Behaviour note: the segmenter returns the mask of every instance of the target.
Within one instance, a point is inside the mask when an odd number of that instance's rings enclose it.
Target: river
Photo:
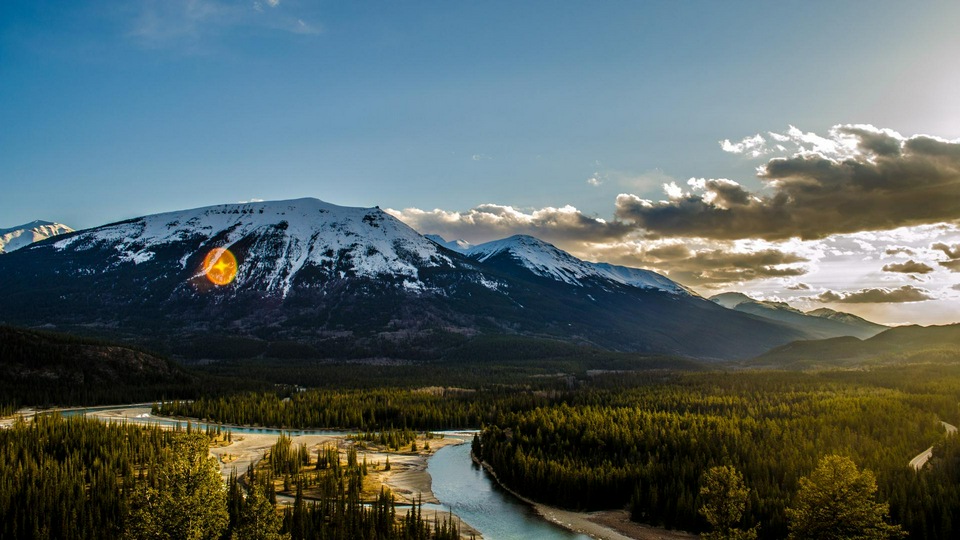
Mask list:
[[[441,447],[428,461],[427,470],[432,480],[432,491],[441,504],[425,504],[424,508],[453,513],[482,535],[485,540],[508,540],[536,538],[546,540],[590,540],[589,536],[571,532],[542,518],[528,505],[500,487],[488,473],[474,463],[470,456],[470,443]],[[148,404],[64,410],[60,413],[66,416],[87,414],[105,421],[116,421],[154,425],[186,427],[187,422],[150,415]],[[256,427],[223,425],[192,420],[193,429],[220,428],[234,433],[308,435],[345,435],[345,431],[319,430],[286,430]],[[467,442],[470,436],[456,431]],[[446,432],[445,436],[458,437],[454,432]]]
[[[424,505],[446,511],[451,510],[465,522],[481,533],[486,540],[542,539],[551,540],[590,540],[589,536],[568,531],[543,519],[528,505],[499,487],[489,474],[474,463],[470,457],[470,444],[461,444],[441,448],[429,459],[427,470],[432,479],[432,490],[442,505]]]

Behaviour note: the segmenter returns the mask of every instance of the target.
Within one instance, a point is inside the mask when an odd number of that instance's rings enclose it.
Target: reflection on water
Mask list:
[[[432,478],[432,490],[442,505],[425,505],[425,507],[436,508],[446,511],[451,510],[465,522],[481,533],[485,540],[539,539],[558,540],[589,540],[589,536],[574,533],[546,521],[536,514],[533,509],[498,486],[485,471],[471,461],[469,443],[441,448],[428,462],[428,471]]]

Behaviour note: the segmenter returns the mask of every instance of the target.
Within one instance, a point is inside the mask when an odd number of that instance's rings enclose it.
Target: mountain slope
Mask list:
[[[469,249],[469,256],[445,248],[376,208],[346,208],[311,199],[300,200],[215,206],[147,216],[52,238],[0,257],[0,321],[26,325],[82,326],[106,334],[138,339],[168,351],[202,355],[207,343],[243,338],[248,343],[298,342],[332,357],[436,358],[476,334],[517,334],[555,339],[609,349],[714,358],[746,357],[804,336],[793,329],[721,308],[660,275],[647,271],[584,262],[528,236]],[[227,247],[237,259],[235,279],[220,287],[208,280],[208,253]]]
[[[880,325],[850,314],[823,309],[805,313],[781,302],[758,301],[741,293],[732,292],[715,295],[709,299],[729,309],[749,314],[790,326],[800,332],[808,339],[827,339],[836,337],[849,336],[865,339],[873,336],[887,329],[887,326]]]
[[[821,308],[805,312],[806,315],[824,318],[840,322],[855,327],[863,328],[865,332],[871,332],[875,335],[888,329],[889,327],[872,322],[850,313],[840,312],[827,308]]]
[[[748,362],[750,365],[770,367],[800,369],[815,367],[853,366],[866,363],[913,361],[921,361],[932,358],[956,361],[960,360],[960,324],[924,327],[915,325],[892,328],[865,340],[850,337],[794,342],[773,349]]]
[[[0,229],[0,254],[11,252],[29,245],[32,243],[63,234],[73,232],[71,228],[63,224],[47,221],[37,220],[29,223],[6,229]]]
[[[199,380],[169,360],[121,345],[50,332],[40,332],[0,325],[0,396],[5,400],[32,405],[54,404],[59,405],[135,402],[187,394]]]
[[[602,263],[594,263],[583,261],[548,243],[528,235],[515,235],[507,238],[469,247],[459,250],[470,258],[483,262],[491,261],[499,257],[511,258],[531,272],[542,277],[546,277],[575,286],[583,286],[585,282],[592,280],[606,280],[634,287],[656,289],[676,294],[692,294],[685,287],[657,273],[645,270]]]

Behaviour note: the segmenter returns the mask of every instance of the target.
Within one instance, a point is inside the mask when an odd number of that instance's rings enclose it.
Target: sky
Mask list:
[[[654,269],[708,296],[732,290],[806,309],[830,307],[889,324],[960,322],[960,71],[958,67],[960,2],[533,2],[334,2],[283,0],[4,1],[0,3],[0,229],[43,218],[80,229],[153,213],[232,202],[313,197],[345,206],[380,206],[420,231],[477,243],[518,233],[536,235],[582,258]]]

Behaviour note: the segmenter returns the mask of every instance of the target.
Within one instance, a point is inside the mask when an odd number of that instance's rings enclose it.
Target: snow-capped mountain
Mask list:
[[[72,228],[62,224],[48,221],[37,220],[29,223],[6,229],[0,229],[0,254],[11,252],[42,240],[63,234],[73,232]]]
[[[475,260],[486,262],[499,256],[509,257],[536,275],[549,278],[582,288],[589,281],[605,280],[633,287],[655,289],[671,293],[688,295],[693,293],[681,285],[655,272],[605,263],[594,263],[581,260],[546,242],[528,235],[515,235],[507,238],[459,249],[460,252]],[[443,245],[449,244],[441,238],[437,237]]]
[[[115,267],[128,263],[139,264],[150,261],[170,245],[193,245],[178,261],[176,271],[191,270],[202,274],[202,256],[212,248],[232,248],[239,244],[243,255],[238,261],[236,283],[239,288],[249,287],[286,296],[297,280],[304,280],[313,275],[400,279],[405,287],[417,289],[424,287],[418,276],[421,268],[454,265],[449,257],[415,231],[377,208],[353,208],[337,206],[314,199],[223,205],[152,215],[85,231],[56,242],[53,247],[60,251],[82,252],[106,248],[110,255],[105,262]]]
[[[425,237],[378,208],[347,208],[312,199],[223,205],[152,215],[71,233],[0,256],[0,323],[75,327],[167,348],[170,353],[202,357],[218,338],[271,345],[306,348],[323,357],[365,357],[434,358],[477,334],[511,334],[553,339],[611,349],[712,358],[748,357],[805,335],[796,330],[719,307],[653,272],[585,262],[532,237],[517,237],[456,251]],[[229,249],[236,259],[234,279],[225,284],[209,279],[207,255],[221,248]]]
[[[829,308],[820,308],[805,312],[805,315],[823,318],[862,328],[866,331],[874,334],[878,334],[889,329],[889,327],[870,321],[858,316],[849,313],[836,311]]]
[[[827,339],[836,337],[849,336],[866,339],[888,329],[888,327],[871,322],[854,315],[823,308],[805,313],[783,302],[759,301],[739,292],[729,292],[712,296],[710,300],[729,309],[745,313],[784,324],[804,333],[808,339]]]

